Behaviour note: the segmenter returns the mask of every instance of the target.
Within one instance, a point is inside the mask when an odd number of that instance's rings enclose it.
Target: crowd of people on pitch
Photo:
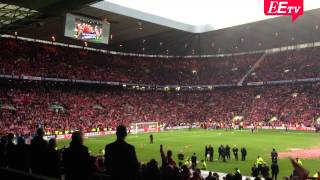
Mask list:
[[[201,59],[177,59],[155,58],[137,57],[114,55],[71,48],[10,39],[0,39],[0,74],[28,75],[50,77],[56,77],[74,79],[108,81],[114,81],[126,83],[132,82],[135,83],[165,85],[196,85],[219,84],[226,84],[237,83],[258,60],[262,54],[245,55],[230,57],[221,57]],[[320,77],[320,62],[318,58],[320,54],[319,48],[307,48],[299,50],[289,51],[273,54],[268,54],[256,67],[249,75],[247,81],[256,81],[289,80]]]
[[[121,179],[132,180],[148,180],[152,179],[157,180],[219,180],[219,174],[210,172],[207,177],[202,177],[200,169],[206,170],[206,164],[203,159],[199,165],[195,152],[189,162],[189,158],[185,163],[179,162],[177,164],[173,157],[173,153],[170,149],[165,152],[163,144],[160,147],[161,165],[154,159],[144,164],[139,162],[135,151],[135,147],[129,144],[125,140],[128,132],[125,126],[121,125],[116,128],[116,135],[117,139],[113,142],[106,145],[103,154],[98,157],[91,156],[89,149],[83,143],[84,141],[82,131],[77,131],[73,132],[69,146],[62,149],[57,149],[57,144],[55,139],[50,139],[49,142],[43,139],[44,132],[40,127],[29,145],[25,143],[24,139],[19,137],[14,144],[14,136],[12,133],[1,138],[0,145],[0,166],[18,170],[34,174],[41,175],[58,179],[73,180],[85,180],[94,179],[94,177],[99,175],[107,180],[117,180]],[[279,167],[277,164],[278,153],[274,149],[271,153],[271,158],[273,162],[271,166],[273,176],[269,176],[269,168],[259,155],[252,169],[252,176],[257,180],[263,177],[266,179],[276,179],[279,172]],[[294,169],[293,173],[287,179],[307,179],[309,172],[303,168],[301,160],[297,159],[292,161]],[[235,172],[227,174],[223,179],[230,180],[242,180],[241,170],[235,167]]]
[[[231,149],[232,148],[228,145],[225,146],[221,144],[218,148],[218,160],[222,160],[222,162],[226,162],[226,160],[230,160],[231,158],[231,150],[232,152],[235,160],[239,160],[239,149],[236,145]],[[210,161],[211,163],[214,159],[214,149],[212,145],[206,145],[205,148],[205,157],[206,161]],[[247,154],[247,150],[245,147],[241,147],[240,151],[241,155],[241,160],[244,161],[245,161]]]
[[[202,122],[210,126],[221,127],[226,124],[239,123],[240,119],[244,125],[258,124],[263,125],[282,126],[284,123],[294,127],[299,126],[311,127],[315,126],[320,115],[319,112],[320,104],[319,83],[315,84],[252,87],[217,89],[213,91],[199,92],[182,92],[136,91],[106,90],[60,87],[38,85],[34,85],[26,87],[23,84],[13,88],[0,88],[0,103],[1,107],[0,112],[0,134],[5,134],[12,132],[21,135],[31,135],[39,126],[44,127],[45,131],[51,134],[57,134],[56,131],[67,132],[78,130],[85,132],[98,131],[113,129],[119,124],[125,124],[129,126],[131,123],[155,121],[168,126],[180,125],[182,123]]]

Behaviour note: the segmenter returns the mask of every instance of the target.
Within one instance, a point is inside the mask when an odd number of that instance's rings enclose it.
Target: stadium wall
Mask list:
[[[113,135],[117,132],[115,131],[100,131],[98,132],[90,132],[84,133],[84,137],[93,137],[111,135]],[[60,139],[69,139],[71,138],[71,134],[61,134],[57,135],[49,135],[45,136],[45,139],[49,139],[53,138]],[[294,127],[290,126],[292,127],[288,127],[288,130],[303,131],[314,131],[317,130],[313,127],[304,127],[300,126]],[[174,126],[172,127],[162,128],[161,127],[159,132],[164,132],[170,130],[178,130],[187,129],[191,127],[189,126]],[[260,126],[259,129],[269,129],[284,130],[287,129],[283,126],[276,126],[278,127],[270,126]],[[138,132],[142,133],[146,133],[149,131],[145,128],[141,128],[143,129],[138,129]],[[253,126],[244,126],[245,129],[249,129],[254,128]],[[192,126],[192,128],[200,128],[200,126]]]

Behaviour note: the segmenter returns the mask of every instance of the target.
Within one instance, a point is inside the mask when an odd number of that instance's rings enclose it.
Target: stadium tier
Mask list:
[[[27,88],[0,88],[2,109],[1,114],[0,131],[2,135],[11,132],[30,135],[40,124],[44,126],[47,132],[78,130],[80,129],[87,133],[94,128],[114,128],[120,124],[130,125],[130,123],[144,122],[148,122],[152,121],[166,124],[172,126],[182,123],[205,122],[218,122],[230,124],[238,118],[246,124],[251,126],[251,123],[261,123],[265,125],[274,125],[281,126],[284,124],[310,126],[315,125],[316,121],[320,114],[319,113],[320,104],[319,83],[313,84],[306,84],[271,86],[230,88],[218,89],[208,92],[171,92],[145,91],[105,90],[79,90],[79,88],[54,88],[54,86],[42,87],[42,85],[37,85]]]
[[[203,85],[226,84],[237,84],[241,79],[258,61],[262,54],[244,55],[228,57],[207,58],[195,59],[182,59],[150,58],[114,55],[51,45],[10,39],[1,39],[0,48],[1,53],[0,58],[0,64],[1,74],[38,76],[47,77],[55,77],[71,79],[84,80],[115,81],[115,82],[160,85]],[[289,51],[268,55],[260,62],[253,72],[248,75],[247,81],[262,81],[291,80],[309,78],[316,78],[320,77],[320,62],[319,60],[320,48],[308,48],[295,51]]]

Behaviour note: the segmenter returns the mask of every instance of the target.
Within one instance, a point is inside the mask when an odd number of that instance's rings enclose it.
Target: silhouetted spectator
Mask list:
[[[235,172],[233,180],[242,180],[242,176],[240,170],[237,168],[235,168]]]
[[[162,179],[165,180],[163,179],[168,180],[176,180],[181,178],[181,175],[177,166],[169,165],[166,166],[161,169],[162,175]]]
[[[161,178],[160,174],[160,170],[159,170],[157,161],[154,159],[150,160],[147,164],[146,169],[146,173],[144,179],[147,180],[160,180]]]
[[[80,179],[82,180],[86,180],[90,179],[92,172],[92,167],[89,154],[88,149],[87,147],[83,145],[83,136],[82,132],[78,131],[72,133],[72,139],[70,143],[70,146],[64,150],[63,155],[63,166],[65,167],[66,175],[66,180],[76,180]]]
[[[127,135],[127,130],[125,126],[121,125],[117,127],[116,134],[117,138],[115,142],[108,144],[105,148],[105,164],[107,173],[110,175],[113,180],[124,179],[128,180],[136,178],[138,173],[138,162],[134,146],[131,145],[125,142],[125,139]]]
[[[19,170],[28,171],[30,167],[29,155],[30,146],[25,143],[25,139],[22,137],[18,137],[17,140],[17,144],[15,153],[16,159],[16,164],[14,164],[14,168],[18,169]]]
[[[213,176],[211,170],[208,175],[205,179],[206,180],[215,180],[215,177]]]
[[[32,173],[45,175],[47,170],[48,164],[48,143],[47,141],[43,139],[44,133],[43,129],[39,128],[38,130],[37,128],[37,135],[32,139],[30,149],[30,163],[32,171]]]
[[[48,176],[51,177],[59,178],[60,174],[60,153],[57,149],[56,139],[54,138],[53,138],[49,140],[49,144],[48,161]]]
[[[0,166],[1,166],[5,167],[7,164],[6,156],[7,152],[7,137],[5,136],[3,137],[1,137],[0,146]]]
[[[191,173],[187,165],[183,165],[181,168],[182,172],[181,173],[181,179],[184,180],[189,180],[191,175]]]
[[[8,142],[7,145],[7,157],[8,167],[13,168],[15,168],[16,163],[17,165],[16,152],[16,146],[13,141],[14,139],[14,135],[13,133],[9,133],[7,137]]]
[[[259,173],[259,170],[257,166],[256,167],[256,163],[255,165],[254,163],[251,169],[251,173],[252,177],[258,177]]]
[[[201,171],[198,169],[196,169],[193,173],[193,178],[192,176],[191,180],[203,180],[202,176],[201,175]]]
[[[264,163],[261,168],[261,174],[265,179],[269,177],[269,166],[265,163]]]
[[[196,153],[192,153],[194,154],[191,156],[191,160],[192,166],[191,164],[192,168],[196,168],[197,166],[197,158]]]
[[[162,161],[162,167],[164,167],[168,165],[176,166],[176,162],[174,161],[172,155],[173,157],[173,154],[171,150],[168,150],[166,155],[165,155],[163,150],[163,146],[161,143],[160,148],[160,153]]]

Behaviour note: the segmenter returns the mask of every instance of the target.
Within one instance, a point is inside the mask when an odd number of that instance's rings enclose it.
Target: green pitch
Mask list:
[[[192,129],[191,131],[185,130],[173,131],[157,133],[153,133],[154,139],[154,144],[149,144],[149,134],[128,135],[127,142],[135,146],[138,158],[141,162],[146,162],[153,158],[161,164],[159,150],[160,144],[163,144],[165,150],[173,150],[176,162],[178,162],[176,154],[183,152],[186,157],[190,157],[194,151],[195,152],[199,161],[204,158],[204,153],[205,145],[212,144],[214,147],[214,162],[207,162],[208,170],[220,172],[234,172],[234,168],[238,167],[241,171],[243,175],[251,175],[251,168],[258,155],[262,156],[269,166],[271,164],[270,155],[272,148],[275,148],[278,152],[283,151],[287,151],[291,148],[297,148],[320,147],[320,135],[313,132],[303,132],[293,131],[285,132],[281,130],[260,130],[253,134],[248,130],[239,131],[237,130],[230,131],[220,130],[212,130]],[[243,146],[247,147],[248,154],[245,162],[233,160],[233,154],[230,155],[232,159],[224,163],[217,160],[218,154],[217,147],[222,144],[224,145],[228,144],[231,148],[235,145],[237,145],[239,149]],[[103,137],[96,137],[85,139],[85,145],[88,146],[93,154],[98,154],[100,149],[104,149],[105,145],[115,140],[115,136],[107,136]],[[310,172],[311,175],[320,170],[320,159],[302,159],[303,164]],[[280,177],[289,175],[292,171],[292,167],[288,159],[279,159]],[[68,147],[69,140],[61,140],[57,143],[60,148],[64,146]]]

